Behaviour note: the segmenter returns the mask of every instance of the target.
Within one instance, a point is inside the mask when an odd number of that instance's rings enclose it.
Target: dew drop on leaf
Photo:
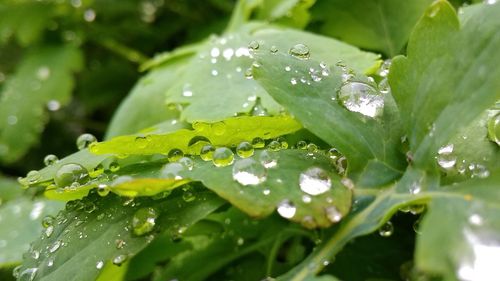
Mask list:
[[[120,167],[119,163],[115,161],[114,161],[110,163],[108,167],[109,171],[114,172],[115,172],[119,171]]]
[[[182,157],[182,158],[178,160],[179,165],[180,164],[189,170],[192,170],[194,166],[194,162],[191,158],[187,157]]]
[[[267,150],[263,150],[265,151],[262,151],[259,157],[259,160],[262,165],[266,168],[273,168],[277,166],[278,162],[278,157],[279,157],[277,153],[273,151]]]
[[[449,144],[447,145],[442,147],[438,150],[437,161],[438,165],[442,168],[446,170],[450,169],[454,167],[457,159],[455,155],[451,154],[453,153],[453,148],[454,148],[453,144]]]
[[[325,207],[325,212],[327,219],[333,223],[336,223],[340,221],[341,220],[343,216],[338,209],[334,206],[330,206],[326,208]]]
[[[301,173],[299,177],[299,185],[301,190],[306,193],[313,196],[322,194],[330,190],[332,183],[330,177],[326,171],[318,167],[312,167]]]
[[[114,265],[120,266],[128,259],[126,255],[118,255],[114,257],[112,261]]]
[[[32,281],[35,279],[38,269],[39,268],[29,268],[25,269],[21,272],[18,273],[18,280],[28,281]]]
[[[52,154],[49,154],[45,156],[43,161],[44,161],[45,166],[50,166],[54,164],[59,161],[58,157]]]
[[[257,185],[264,182],[267,178],[267,171],[265,167],[260,163],[251,158],[244,158],[246,159],[241,159],[235,162],[233,166],[232,175],[233,179],[242,185],[246,186],[249,185]]]
[[[88,171],[82,166],[78,164],[73,163],[69,163],[61,166],[57,171],[54,178],[55,183],[60,187],[65,187],[69,186],[74,183],[83,183],[88,177]]]
[[[96,264],[96,269],[100,269],[99,270],[103,268],[104,264],[104,262],[102,261],[98,261]]]
[[[264,148],[265,146],[265,142],[262,138],[258,137],[257,137],[253,139],[251,145],[255,148]]]
[[[282,216],[284,218],[289,219],[293,218],[296,212],[296,207],[293,203],[286,199],[282,201],[278,204],[277,211],[281,217]]]
[[[46,216],[42,219],[42,226],[45,228],[47,228],[53,225],[55,220],[54,216],[48,215]]]
[[[498,145],[500,146],[500,113],[497,114],[489,119],[488,124],[488,136],[490,140],[494,142]]]
[[[274,45],[270,47],[270,52],[273,53],[273,54],[278,52],[278,48]]]
[[[169,162],[175,162],[182,158],[184,155],[183,151],[179,149],[175,148],[169,151],[167,157]]]
[[[258,42],[254,40],[255,41],[251,41],[248,46],[249,49],[253,50],[257,50],[260,46]]]
[[[290,48],[289,53],[293,56],[300,59],[307,59],[310,57],[310,53],[309,49],[306,45],[302,44],[297,44]]]
[[[279,151],[281,148],[281,143],[275,140],[274,140],[270,142],[267,147],[269,149],[267,150],[274,151]]]
[[[97,141],[96,137],[91,134],[86,133],[79,136],[76,141],[77,148],[80,150],[87,148],[91,143],[97,142]]]
[[[138,236],[144,235],[152,231],[156,223],[156,218],[157,220],[158,215],[155,209],[150,207],[142,208],[137,210],[133,216],[132,221],[132,229],[134,234]],[[114,261],[112,262],[117,264]]]
[[[217,167],[224,167],[232,164],[234,160],[234,155],[230,148],[225,147],[221,147],[214,150],[213,155],[213,160],[212,158],[213,164]]]
[[[359,82],[348,82],[341,87],[338,93],[338,97],[341,104],[349,110],[353,112],[358,112],[366,116],[371,117],[377,117],[382,113],[384,105],[384,97],[376,89],[369,85],[365,83]]]
[[[379,228],[379,235],[383,237],[388,237],[392,235],[394,231],[394,227],[392,223],[393,222],[387,221],[386,223]]]
[[[254,149],[252,145],[248,142],[241,142],[237,147],[236,149],[237,155],[241,157],[242,158],[246,158],[251,157],[254,153]]]
[[[102,164],[99,164],[91,170],[89,171],[89,175],[91,178],[95,178],[103,174],[104,170],[104,168]]]
[[[56,240],[50,247],[49,249],[48,249],[50,253],[53,253],[57,251],[60,247],[62,243],[62,241],[60,240]]]
[[[34,170],[28,172],[26,178],[29,184],[36,184],[40,178],[40,173],[38,171]]]
[[[307,147],[307,143],[304,141],[298,141],[296,145],[297,148],[300,149],[306,149]]]
[[[162,178],[165,178],[178,180],[182,179],[181,172],[184,171],[185,167],[180,163],[168,163],[162,168],[160,173]]]
[[[97,187],[97,192],[99,196],[104,197],[108,195],[110,191],[110,189],[108,185],[106,184],[99,184]]]
[[[216,148],[211,145],[206,145],[202,147],[200,151],[200,158],[205,161],[211,161],[213,158],[213,154]]]

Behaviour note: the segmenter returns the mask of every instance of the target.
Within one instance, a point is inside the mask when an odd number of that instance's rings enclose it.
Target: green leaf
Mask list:
[[[499,276],[500,272],[497,263],[500,250],[500,220],[498,216],[500,209],[498,202],[500,191],[498,184],[500,180],[500,174],[497,169],[488,179],[475,179],[444,188],[437,197],[433,198],[429,206],[429,210],[421,224],[420,230],[421,234],[417,240],[416,255],[416,264],[418,268],[432,274],[442,276],[447,280],[487,280],[495,276]]]
[[[390,57],[400,54],[409,37],[414,26],[432,0],[412,0],[402,3],[398,0],[360,0],[356,1],[342,0],[319,1],[313,8],[313,14],[323,20],[320,31],[324,34],[334,37],[346,42],[365,49],[380,51]]]
[[[16,264],[22,261],[22,253],[29,249],[29,243],[35,239],[42,230],[42,226],[40,222],[43,217],[47,215],[52,215],[63,207],[61,203],[38,198],[32,199],[25,197],[18,197],[0,205],[0,267],[10,264]]]
[[[500,70],[497,66],[500,56],[500,37],[497,31],[500,27],[500,19],[497,15],[500,11],[500,4],[486,5],[477,8],[476,14],[469,16],[460,23],[451,5],[444,1],[436,1],[427,11],[416,27],[409,41],[407,57],[397,57],[393,61],[389,77],[394,96],[398,104],[407,133],[415,165],[424,169],[433,165],[435,153],[453,137],[457,130],[468,125],[500,98],[500,79]]]
[[[260,43],[262,49],[268,50],[273,46],[283,51],[287,51],[294,45],[301,42],[307,43],[314,57],[329,63],[334,63],[342,59],[351,65],[357,71],[369,71],[378,65],[378,56],[371,53],[363,52],[356,48],[335,40],[305,32],[289,29],[281,29],[254,23],[246,25],[237,32],[227,34],[223,36],[212,40],[192,58],[183,75],[167,92],[167,102],[180,104],[184,106],[180,118],[189,122],[198,121],[216,121],[233,116],[238,113],[250,113],[255,105],[259,102],[266,109],[268,114],[275,115],[281,111],[281,107],[268,95],[264,89],[251,78],[247,70],[252,66],[253,58],[247,47],[252,40]],[[224,100],[224,105],[220,106],[220,100]]]
[[[303,29],[309,23],[311,16],[309,12],[309,8],[314,4],[315,0],[299,1],[301,0],[268,0],[262,2],[262,5],[258,11],[257,15],[257,19],[271,21],[276,24],[292,27]]]
[[[0,43],[6,43],[11,37],[15,36],[18,42],[22,46],[27,46],[39,40],[44,30],[47,26],[54,12],[52,3],[44,2],[37,2],[25,1],[20,3],[12,4],[10,3],[6,5],[0,3]]]
[[[172,149],[179,149],[188,154],[198,155],[202,147],[189,145],[191,140],[196,137],[203,137],[209,141],[213,146],[227,146],[236,145],[243,141],[251,141],[257,137],[264,139],[269,139],[294,132],[301,128],[300,124],[291,117],[283,115],[283,116],[268,117],[264,116],[245,116],[230,118],[223,121],[212,123],[197,122],[193,124],[193,130],[182,129],[168,134],[161,134],[121,136],[112,139],[108,141],[93,144],[90,148],[91,152],[97,154],[106,154],[111,153],[115,154],[130,155],[166,154]]]
[[[82,68],[82,55],[79,50],[71,46],[55,46],[35,49],[27,54],[17,68],[16,73],[7,80],[2,90],[0,102],[0,161],[10,163],[20,158],[33,145],[38,141],[38,137],[42,131],[47,119],[46,109],[48,102],[64,105],[69,101],[74,84],[72,73]]]
[[[20,272],[20,279],[27,277],[22,274],[30,275],[33,271],[37,280],[60,280],[69,278],[75,280],[94,280],[99,275],[101,267],[119,259],[126,261],[141,250],[160,232],[177,233],[179,227],[187,228],[222,205],[223,201],[211,193],[201,192],[194,201],[186,202],[179,196],[172,196],[162,200],[142,199],[136,199],[132,202],[113,195],[109,195],[103,198],[93,195],[81,201],[73,201],[55,219],[53,233],[49,235],[44,234],[32,244],[32,249],[25,256]],[[158,214],[153,231],[141,236],[137,236],[132,233],[133,228],[130,224],[134,213],[141,208],[154,208]],[[39,259],[33,258],[34,253],[39,253]]]
[[[172,60],[152,70],[140,79],[114,114],[106,134],[106,139],[121,135],[136,133],[140,130],[162,122],[166,120],[178,118],[178,112],[174,110],[169,110],[165,102],[165,90],[176,81],[177,77],[181,74],[184,68],[182,66],[186,63],[186,58],[181,58]]]
[[[22,189],[20,187],[19,183],[15,180],[4,176],[0,174],[0,206],[2,205],[1,204],[19,197],[22,193]]]
[[[348,158],[350,177],[356,178],[371,159],[378,160],[377,167],[385,171],[384,175],[391,179],[400,175],[403,168],[402,158],[397,149],[400,136],[397,130],[389,133],[378,120],[364,116],[359,113],[349,111],[338,102],[337,93],[342,85],[343,68],[335,65],[329,67],[311,59],[298,59],[292,56],[281,52],[274,54],[263,51],[255,54],[261,66],[254,68],[254,74],[258,82],[281,104],[287,108],[306,128],[337,149]],[[385,97],[386,101],[391,97]]]

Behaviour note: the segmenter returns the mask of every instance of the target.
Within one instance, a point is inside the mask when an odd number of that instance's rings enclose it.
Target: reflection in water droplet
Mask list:
[[[168,156],[167,157],[169,162],[175,162],[182,158],[184,155],[183,151],[179,149],[175,148],[173,149],[172,149],[168,152]]]
[[[299,177],[299,184],[302,191],[313,196],[322,194],[330,190],[332,185],[330,177],[326,171],[318,167],[312,167],[301,173]]]
[[[255,148],[264,148],[265,146],[265,141],[261,138],[257,137],[252,140],[252,146]]]
[[[157,220],[158,215],[155,209],[150,207],[145,208],[141,208],[136,211],[132,219],[132,225],[133,233],[138,236],[144,235],[152,231],[156,223],[156,218]]]
[[[232,151],[229,148],[225,147],[221,147],[214,150],[213,155],[213,160],[212,158],[213,164],[217,167],[224,167],[232,164],[234,160],[234,155]]]
[[[216,148],[211,145],[206,145],[202,147],[200,151],[200,158],[205,161],[211,161],[213,158],[213,154]]]
[[[86,133],[79,136],[76,141],[77,148],[80,150],[87,148],[91,143],[97,142],[97,141],[96,137],[91,134]]]
[[[269,149],[267,150],[274,151],[279,151],[281,148],[281,143],[275,140],[274,140],[270,142],[267,147]]]
[[[290,55],[300,59],[307,59],[310,57],[310,53],[309,49],[306,45],[302,44],[295,44],[289,51]]]
[[[57,186],[61,187],[65,187],[69,186],[74,183],[82,183],[86,181],[88,177],[88,171],[82,166],[78,164],[70,163],[61,166],[57,171],[55,175],[54,180]]]
[[[249,185],[257,185],[265,181],[267,177],[267,171],[265,167],[258,162],[251,158],[244,158],[246,159],[241,159],[235,162],[232,173],[233,179],[242,185],[246,186]]]
[[[332,223],[336,223],[340,221],[341,220],[343,216],[337,208],[333,206],[330,206],[325,209],[326,216]]]
[[[370,117],[374,117],[378,116],[382,113],[384,105],[384,98],[376,89],[369,85],[364,83],[358,82],[348,82],[341,87],[338,93],[338,97],[340,102],[349,110],[354,112],[358,112],[366,116]]]
[[[379,228],[379,232],[380,236],[384,237],[388,237],[392,235],[394,231],[394,227],[392,223],[393,222],[387,221],[386,223]]]
[[[284,200],[279,203],[277,210],[280,216],[281,216],[284,218],[290,219],[293,218],[296,212],[296,208],[294,204],[288,200]]]

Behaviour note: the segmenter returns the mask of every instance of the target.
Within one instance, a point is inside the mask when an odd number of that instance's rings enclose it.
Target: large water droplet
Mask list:
[[[230,148],[225,147],[221,147],[216,149],[213,153],[213,160],[212,158],[213,164],[217,167],[224,167],[232,164],[234,160],[234,155]]]
[[[296,208],[294,204],[288,200],[284,200],[279,203],[277,210],[280,216],[281,216],[284,218],[290,219],[293,218],[296,212]]]
[[[28,172],[26,178],[29,184],[36,184],[40,178],[41,176],[39,172],[35,170],[31,170],[33,171]]]
[[[265,181],[267,177],[267,170],[263,165],[251,158],[245,158],[247,159],[242,159],[235,162],[232,173],[233,179],[242,185],[246,186],[249,185],[257,185]]]
[[[310,57],[310,53],[309,49],[306,45],[302,44],[297,44],[290,48],[289,53],[293,56],[300,59],[307,59]]]
[[[96,137],[91,134],[86,133],[79,136],[76,141],[77,148],[80,150],[87,148],[89,145],[97,141]]]
[[[185,170],[185,167],[180,163],[168,163],[162,168],[160,173],[162,178],[165,178],[178,180],[182,179],[181,172]]]
[[[184,155],[183,151],[179,149],[175,148],[170,150],[167,157],[170,162],[175,162],[182,158]]]
[[[45,156],[44,161],[43,159],[45,166],[50,166],[54,164],[59,161],[58,157],[52,154],[47,154],[49,155]]]
[[[440,148],[438,151],[437,162],[441,168],[448,170],[455,166],[457,160],[456,156],[452,154],[453,152],[453,148],[454,148],[453,144],[449,144]]]
[[[332,185],[330,177],[326,171],[318,167],[313,167],[308,169],[304,172],[300,174],[299,179],[299,184],[302,191],[308,194],[313,195],[319,195],[324,193],[330,190]]]
[[[54,178],[55,183],[60,187],[65,187],[69,186],[74,183],[82,183],[86,181],[88,177],[88,171],[82,166],[78,164],[70,163],[61,166],[57,171]]]
[[[213,158],[213,154],[216,148],[211,145],[206,145],[202,147],[200,151],[200,158],[205,161],[211,161]]]
[[[383,112],[384,102],[384,97],[376,89],[369,85],[365,83],[359,82],[348,82],[341,87],[338,96],[340,102],[349,110],[354,112],[358,112],[366,116],[370,117],[374,117],[378,116]]]
[[[254,153],[254,149],[252,145],[248,142],[242,142],[237,146],[236,150],[237,154],[242,158],[246,158],[251,157]]]
[[[133,233],[138,236],[144,235],[152,231],[156,223],[156,218],[157,220],[158,215],[155,209],[150,207],[145,208],[141,208],[136,211],[132,219],[132,225]]]

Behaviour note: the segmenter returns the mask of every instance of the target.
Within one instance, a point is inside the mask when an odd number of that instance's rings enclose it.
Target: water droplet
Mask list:
[[[387,221],[386,223],[379,228],[379,235],[383,237],[388,237],[392,235],[394,231],[394,227],[392,223],[393,222]]]
[[[178,160],[179,165],[180,164],[189,170],[192,170],[194,166],[194,162],[191,158],[187,157],[182,157],[182,158]]]
[[[188,149],[190,152],[191,153],[195,154],[199,153],[204,146],[209,145],[210,145],[210,140],[207,138],[203,136],[196,136],[192,138],[191,139],[188,143]]]
[[[229,148],[225,147],[221,147],[214,150],[213,155],[213,160],[212,158],[213,164],[217,167],[224,167],[232,164],[234,160],[234,155],[232,151]]]
[[[330,148],[332,149],[329,149],[328,153],[328,157],[335,163],[341,156],[342,158],[342,154],[335,148]]]
[[[311,197],[307,195],[303,195],[302,197],[302,201],[307,204],[311,202],[312,200],[312,198]]]
[[[436,158],[438,163],[440,167],[446,170],[450,169],[455,166],[457,158],[452,154],[454,148],[453,144],[448,144],[448,145],[441,147],[438,151],[438,155]]]
[[[49,226],[45,229],[45,236],[48,238],[50,238],[54,231],[54,226],[51,225]]]
[[[44,228],[48,228],[48,227],[53,225],[55,220],[56,219],[52,216],[49,215],[45,216],[42,220],[42,225]]]
[[[267,177],[267,170],[263,165],[251,158],[245,158],[235,162],[232,173],[233,179],[242,185],[246,186],[249,185],[257,185],[264,182]]]
[[[45,156],[44,161],[43,159],[45,166],[50,166],[54,164],[59,161],[58,157],[52,154],[48,154],[50,155]]]
[[[65,187],[69,186],[74,183],[81,183],[85,182],[88,178],[88,171],[82,166],[78,164],[70,163],[61,166],[57,171],[54,178],[55,184],[60,187]]]
[[[490,140],[494,142],[498,145],[500,146],[500,113],[489,119],[488,124],[488,136]]]
[[[348,82],[341,87],[338,93],[338,97],[343,106],[349,110],[354,112],[358,112],[366,116],[370,117],[374,117],[378,116],[382,113],[384,105],[384,98],[376,89],[369,85],[364,83],[358,82]]]
[[[297,83],[297,79],[293,77],[290,79],[290,83],[293,85],[296,85]]]
[[[98,261],[96,264],[96,268],[100,270],[101,269],[103,268],[104,264],[104,262],[102,261]]]
[[[49,249],[48,249],[50,253],[53,253],[57,251],[60,247],[62,243],[62,241],[60,240],[56,240]]]
[[[211,161],[213,158],[213,154],[216,148],[211,145],[206,145],[202,147],[200,151],[200,158],[205,161]]]
[[[97,141],[96,137],[91,134],[86,133],[79,136],[76,141],[77,148],[80,150],[87,148],[91,143],[97,142]]]
[[[218,57],[220,54],[220,49],[216,47],[215,47],[213,48],[212,48],[210,52],[210,56],[214,58]]]
[[[98,195],[103,197],[108,195],[110,191],[110,189],[108,185],[106,184],[99,184],[97,187],[97,191]]]
[[[265,146],[265,142],[262,138],[258,137],[257,137],[253,139],[251,145],[255,148],[264,148]]]
[[[281,148],[281,143],[275,140],[274,140],[270,142],[267,147],[270,151],[279,151]]]
[[[391,59],[386,59],[381,65],[378,71],[377,72],[378,75],[382,77],[386,77],[388,76],[391,64]]]
[[[300,174],[299,179],[299,184],[302,191],[313,196],[322,194],[330,190],[332,185],[330,177],[326,171],[318,167],[313,167],[308,169],[304,172]]]
[[[20,272],[19,271],[18,280],[23,281],[32,281],[35,279],[38,269],[39,268],[27,268]]]
[[[112,261],[114,265],[120,266],[129,258],[125,255],[118,255],[114,257]]]
[[[277,210],[280,216],[281,216],[284,218],[289,219],[293,218],[296,212],[296,208],[294,204],[288,200],[285,199],[279,203]]]
[[[179,180],[183,178],[181,175],[181,173],[185,168],[182,164],[178,163],[168,163],[162,168],[161,173],[161,177],[164,178]]]
[[[138,236],[144,235],[152,231],[156,223],[156,218],[157,220],[158,215],[155,209],[150,207],[145,208],[141,208],[136,211],[132,219],[132,225],[133,233]],[[112,262],[117,264],[114,261]]]
[[[273,54],[278,52],[278,48],[274,45],[270,47],[270,52],[273,53]]]
[[[254,153],[254,149],[252,145],[248,142],[241,142],[237,147],[236,149],[237,155],[241,157],[242,158],[246,158],[251,157]]]
[[[213,76],[217,76],[218,75],[218,71],[216,69],[212,69],[211,71],[211,75]]]
[[[31,253],[32,258],[36,260],[39,259],[40,255],[40,252],[36,250],[33,250]]]
[[[249,49],[253,50],[257,50],[260,46],[258,42],[254,40],[255,41],[251,41],[248,46]]]
[[[310,57],[310,53],[309,49],[306,45],[302,44],[297,44],[290,48],[289,53],[293,56],[300,59],[307,59]]]
[[[55,100],[49,100],[46,105],[48,110],[51,111],[56,111],[60,109],[61,105],[59,101]]]
[[[304,151],[307,147],[307,142],[303,141],[298,141],[296,145],[298,149],[304,149]]]
[[[186,202],[191,202],[195,200],[196,198],[196,196],[194,192],[193,193],[191,189],[187,189],[183,191],[182,199]]]
[[[182,158],[184,155],[183,151],[179,149],[175,148],[173,149],[172,149],[168,152],[168,156],[167,157],[169,162],[175,162]]]
[[[102,164],[99,164],[91,170],[89,172],[89,176],[92,178],[96,178],[103,174],[104,170],[104,168]]]
[[[333,223],[336,223],[340,221],[341,220],[343,216],[341,212],[334,206],[330,206],[330,207],[325,208],[325,212],[327,219]]]
[[[269,190],[271,189],[264,189],[262,192],[263,194],[267,196],[268,195],[269,195],[271,191]]]
[[[43,81],[47,80],[50,76],[51,72],[49,67],[45,66],[43,66],[38,68],[36,75],[39,80]]]
[[[35,184],[37,183],[40,178],[41,177],[39,172],[35,170],[33,170],[28,172],[26,178],[28,182],[30,185]]]
[[[118,171],[120,170],[120,166],[118,162],[114,161],[112,162],[108,165],[108,167],[109,171],[113,172],[113,173]]]
[[[262,151],[259,157],[259,160],[264,167],[267,168],[273,168],[277,166],[278,162],[279,155],[275,152],[269,150],[266,150]]]

